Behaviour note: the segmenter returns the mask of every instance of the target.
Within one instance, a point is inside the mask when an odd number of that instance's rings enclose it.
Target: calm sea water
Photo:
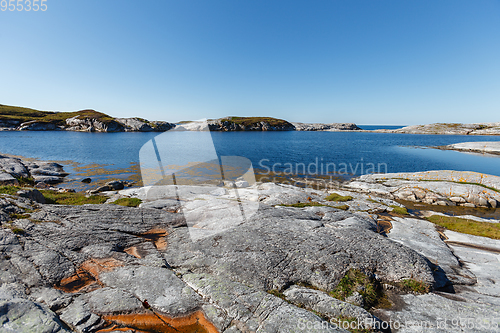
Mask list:
[[[307,165],[315,164],[320,167],[334,164],[338,171],[346,165],[348,172],[357,175],[371,171],[410,172],[445,169],[454,170],[475,171],[500,176],[500,158],[480,155],[421,148],[470,141],[499,141],[500,137],[486,136],[426,135],[342,132],[291,132],[212,132],[211,136],[218,154],[224,156],[242,156],[250,159],[255,168],[265,169],[275,167],[275,171],[282,171],[291,166]],[[65,161],[70,160],[82,165],[105,164],[112,174],[112,169],[130,168],[131,164],[139,162],[139,150],[148,141],[160,133],[92,133],[70,132],[24,132],[0,132],[0,153],[37,158],[43,160]],[[195,132],[165,132],[163,141],[174,144],[183,151],[188,151],[199,142],[205,144],[203,133]],[[66,169],[71,172],[72,166],[67,164]],[[369,170],[372,165],[381,170]]]
[[[388,129],[392,129],[390,130],[399,129],[404,127],[406,126],[398,125],[358,125],[358,127],[364,130],[369,130]]]

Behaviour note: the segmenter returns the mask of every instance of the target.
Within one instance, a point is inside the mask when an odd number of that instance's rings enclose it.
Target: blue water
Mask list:
[[[211,135],[218,154],[224,156],[244,156],[251,160],[255,168],[265,169],[275,167],[275,171],[282,171],[286,169],[285,162],[295,166],[302,164],[308,165],[317,164],[319,168],[330,163],[334,163],[338,171],[346,164],[348,172],[357,175],[369,172],[410,172],[447,169],[454,170],[475,171],[500,176],[500,158],[488,156],[459,153],[459,152],[417,148],[472,141],[499,141],[500,137],[488,136],[428,135],[343,132],[291,132],[213,132]],[[128,168],[132,162],[139,162],[139,150],[148,141],[160,133],[92,133],[70,132],[0,132],[0,153],[58,161],[71,160],[84,165],[95,164],[112,164],[111,168]],[[187,152],[191,147],[183,143],[188,136],[192,139],[202,138],[202,133],[194,132],[165,132],[167,138]],[[370,170],[373,164],[376,168],[380,165],[381,170]]]
[[[404,127],[406,126],[398,125],[358,125],[358,127],[364,130],[369,130],[388,129],[393,130],[395,129],[399,129]]]

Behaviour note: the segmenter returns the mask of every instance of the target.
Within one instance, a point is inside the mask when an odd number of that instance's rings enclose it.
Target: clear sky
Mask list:
[[[354,122],[360,124],[413,124],[439,122],[500,122],[500,1],[421,0],[415,1],[351,0],[296,1],[246,0],[47,0],[47,12],[0,11],[0,104],[30,107],[43,110],[72,111],[89,108],[118,117],[137,116],[153,120],[175,121],[228,116],[269,116],[304,122]]]

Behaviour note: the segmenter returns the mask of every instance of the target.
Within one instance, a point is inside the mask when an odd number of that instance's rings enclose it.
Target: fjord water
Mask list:
[[[222,156],[241,156],[249,158],[255,168],[266,169],[275,165],[275,171],[282,171],[286,168],[285,163],[291,163],[294,167],[300,164],[320,164],[335,163],[338,171],[343,162],[350,167],[347,171],[355,175],[366,173],[369,165],[387,165],[379,171],[396,172],[411,172],[444,169],[449,170],[475,171],[500,176],[500,157],[464,153],[431,149],[421,147],[438,146],[471,141],[498,141],[500,137],[490,136],[426,135],[359,132],[306,132],[291,131],[287,132],[211,132],[217,153]],[[182,149],[176,151],[187,151],[202,133],[192,132],[143,133],[139,132],[107,133],[91,133],[56,131],[42,132],[24,131],[20,132],[0,131],[0,153],[36,158],[42,160],[65,161],[73,161],[83,165],[97,164],[108,165],[108,169],[128,168],[133,163],[139,162],[139,150],[148,141],[158,135],[167,135],[167,142],[171,142]],[[68,163],[63,163],[69,172],[72,166]]]

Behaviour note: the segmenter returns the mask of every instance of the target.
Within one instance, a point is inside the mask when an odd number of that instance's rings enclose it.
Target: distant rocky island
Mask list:
[[[398,129],[384,129],[376,130],[373,132],[394,133],[421,134],[431,134],[454,135],[500,135],[500,121],[495,123],[478,123],[472,124],[450,123],[438,123],[422,125],[414,125],[405,127]]]
[[[199,127],[196,122],[185,121],[178,124],[162,121],[150,121],[139,117],[127,118],[115,118],[103,113],[92,110],[84,110],[73,112],[63,112],[41,111],[28,108],[0,105],[0,130],[6,130],[19,131],[23,130],[38,131],[71,131],[94,132],[164,132],[177,127],[181,127],[186,130],[197,131]],[[324,131],[361,130],[357,125],[350,123],[314,124],[292,123],[285,120],[268,117],[227,117],[208,120],[210,130],[215,131]]]
[[[179,123],[174,123],[163,121],[150,121],[139,117],[125,118],[116,118],[94,110],[85,110],[70,112],[41,111],[28,108],[4,105],[0,104],[0,131],[70,131],[93,132],[163,132],[173,129],[179,130],[196,131],[202,130],[198,121],[183,121]],[[207,121],[210,130],[226,132],[233,131],[354,131],[386,133],[470,135],[500,135],[500,122],[492,123],[462,124],[458,123],[440,123],[421,125],[414,125],[396,129],[364,130],[353,123],[311,123],[289,122],[285,120],[269,117],[240,117],[231,116],[217,119],[211,119]]]

